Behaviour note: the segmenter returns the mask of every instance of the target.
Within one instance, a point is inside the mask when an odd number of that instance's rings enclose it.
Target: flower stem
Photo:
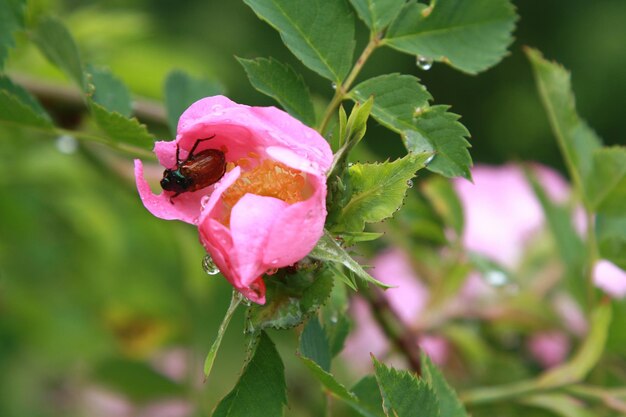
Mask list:
[[[333,115],[340,104],[345,98],[350,88],[366,62],[374,51],[380,44],[382,37],[382,32],[371,37],[370,40],[356,62],[346,79],[341,84],[337,86],[334,95],[326,109],[321,122],[317,130],[322,134],[325,130]]]

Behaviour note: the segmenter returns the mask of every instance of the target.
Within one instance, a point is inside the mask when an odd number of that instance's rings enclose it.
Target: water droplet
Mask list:
[[[350,167],[354,166],[354,163],[350,162],[350,164],[349,162],[347,166]]]
[[[272,268],[272,269],[267,270],[265,274],[269,276],[276,274],[278,272],[278,268]]]
[[[410,179],[406,181],[406,185],[410,188],[412,188],[414,185],[413,181]]]
[[[416,107],[414,110],[414,112],[413,117],[416,118],[420,116],[424,111],[425,110],[421,107]]]
[[[416,58],[416,65],[422,70],[426,71],[432,68],[433,64],[433,59],[419,55]]]
[[[506,274],[502,271],[498,270],[491,270],[484,274],[485,281],[491,285],[495,287],[502,287],[508,283],[508,278]]]
[[[426,159],[425,164],[425,166],[427,166],[434,160],[435,156],[434,154],[430,156]]]
[[[275,259],[271,261],[270,264],[275,265],[279,264],[278,263],[278,259]]]
[[[210,199],[210,197],[208,196],[203,196],[200,202],[202,210],[203,209],[204,209],[208,203]]]
[[[334,81],[331,85],[331,86],[334,91],[335,89],[336,91],[337,85]]]
[[[330,322],[334,324],[336,324],[338,321],[338,317],[336,315],[332,315],[330,318]]]
[[[56,140],[55,144],[58,151],[64,154],[71,154],[75,153],[78,147],[78,142],[73,136],[69,135],[60,135]]]
[[[212,255],[207,254],[203,259],[202,264],[203,269],[207,275],[215,275],[219,273],[220,271],[216,264],[214,262],[211,256]]]

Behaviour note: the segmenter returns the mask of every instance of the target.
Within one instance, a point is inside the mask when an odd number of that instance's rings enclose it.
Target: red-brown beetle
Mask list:
[[[179,155],[180,148],[177,145],[176,156],[176,166],[172,169],[166,169],[163,174],[160,184],[163,190],[175,192],[170,201],[181,193],[195,191],[209,186],[220,180],[224,174],[226,169],[225,153],[216,149],[206,149],[194,155],[196,149],[200,142],[212,139],[215,135],[210,137],[196,140],[187,157],[181,162]]]

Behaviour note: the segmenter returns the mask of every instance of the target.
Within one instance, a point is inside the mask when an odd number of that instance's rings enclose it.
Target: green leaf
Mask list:
[[[617,215],[626,213],[626,147],[617,147],[595,149],[593,155],[592,168],[590,173],[586,179],[585,187],[592,210],[606,214]]]
[[[404,131],[404,139],[405,145],[409,151],[418,152],[426,152],[434,150],[436,156],[427,166],[428,170],[435,172],[447,177],[461,176],[471,181],[470,169],[472,165],[472,160],[467,148],[471,146],[466,138],[469,134],[468,130],[458,121],[461,116],[448,112],[449,106],[443,105],[438,105],[431,107],[416,119],[416,129]]]
[[[129,91],[123,82],[106,69],[88,66],[89,79],[90,83],[90,96],[93,101],[109,111],[118,113],[128,118],[132,113],[132,99]]]
[[[83,70],[83,66],[77,46],[72,36],[65,26],[60,20],[50,17],[46,17],[40,21],[33,34],[33,38],[38,47],[48,60],[59,68],[69,77],[73,79],[84,92],[88,92],[88,87]]]
[[[224,93],[224,88],[219,83],[203,79],[194,78],[182,71],[176,70],[169,73],[166,79],[164,87],[165,97],[165,103],[167,114],[168,123],[171,132],[175,137],[177,129],[178,120],[184,111],[192,104],[196,101],[206,97]]]
[[[343,241],[345,247],[350,247],[357,243],[373,241],[378,239],[384,235],[384,233],[376,232],[346,232],[344,231],[337,237]]]
[[[146,126],[142,124],[135,118],[130,119],[117,112],[111,112],[101,105],[89,99],[91,112],[99,127],[115,142],[123,143],[140,147],[147,149],[152,149],[154,141],[153,137],[147,130]]]
[[[223,398],[211,416],[216,417],[279,417],[283,415],[283,406],[287,403],[286,388],[283,363],[273,343],[263,331],[253,357],[247,364],[233,390]]]
[[[35,98],[19,85],[15,84],[6,76],[0,75],[0,120],[27,126],[34,126],[44,128],[52,128],[53,125],[48,115]]]
[[[223,337],[233,315],[242,299],[238,292],[234,290],[233,291],[230,304],[223,320],[219,327],[217,336],[208,353],[204,363],[204,371],[205,379],[207,379],[210,375],[215,358],[222,341]]]
[[[297,355],[306,367],[310,370],[312,374],[326,389],[336,397],[342,400],[355,409],[360,410],[366,410],[360,403],[359,399],[342,384],[337,381],[330,371],[331,354],[327,337],[315,316],[307,324],[304,329],[300,339],[300,347]],[[374,417],[374,415],[367,412],[361,415],[368,417]]]
[[[287,274],[284,270],[280,270],[276,275],[265,279],[267,291],[267,301],[265,305],[252,305],[248,310],[248,323],[247,332],[252,332],[267,328],[285,329],[294,327],[299,325],[326,302],[332,290],[334,273],[331,268],[325,266],[311,271],[299,271],[294,274]]]
[[[549,121],[569,170],[570,175],[579,189],[583,192],[585,204],[589,208],[589,197],[585,186],[592,169],[594,151],[601,147],[601,141],[596,135],[577,114],[575,106],[575,100],[571,87],[570,74],[559,64],[550,62],[544,59],[540,52],[527,47],[526,53],[532,65],[538,90],[544,107],[547,113]]]
[[[382,29],[386,28],[397,15],[405,4],[405,0],[350,0],[358,15],[368,27],[375,34],[379,33]]]
[[[441,416],[460,417],[468,417],[468,414],[454,390],[450,387],[440,371],[432,362],[428,356],[422,354],[422,361],[423,377],[430,385],[433,389],[438,400]]]
[[[333,184],[332,182],[339,181],[344,175],[347,165],[347,160],[350,152],[362,139],[365,135],[367,128],[367,123],[373,104],[373,98],[370,98],[363,103],[356,103],[352,110],[350,115],[347,121],[343,107],[341,107],[339,113],[340,127],[339,131],[341,148],[335,153],[331,167],[328,172],[328,177],[332,184],[328,184],[331,191],[335,192],[341,189],[340,184]]]
[[[609,260],[623,269],[626,269],[626,215],[606,215],[601,213],[596,215],[596,233],[599,251],[601,258]]]
[[[575,354],[572,359],[565,363],[546,372],[538,381],[538,386],[548,388],[556,387],[582,381],[598,362],[602,356],[608,335],[608,330],[610,326],[612,314],[611,304],[608,301],[601,304],[592,312],[590,320],[590,330]]]
[[[321,368],[321,366],[311,359],[298,354],[300,359],[316,378],[321,383],[336,397],[348,402],[357,402],[355,395],[348,391],[346,387],[335,379],[333,375]]]
[[[351,187],[350,197],[341,209],[338,216],[334,221],[336,225],[332,230],[339,233],[343,231],[362,232],[366,223],[379,222],[392,216],[401,206],[407,191],[412,185],[411,180],[417,171],[425,166],[425,161],[432,155],[427,153],[417,154],[410,153],[404,157],[391,162],[371,164],[354,164],[348,170],[349,180]]]
[[[339,84],[347,74],[352,64],[355,44],[354,37],[354,18],[345,0],[326,1],[322,0],[243,0],[260,18],[266,21],[279,32],[283,41],[293,54],[308,67],[322,76]]]
[[[526,170],[526,175],[530,181],[531,186],[541,205],[545,215],[548,224],[557,244],[561,257],[565,263],[572,272],[573,281],[570,288],[579,296],[587,289],[584,280],[580,274],[585,249],[583,243],[574,227],[572,220],[572,215],[568,207],[562,207],[554,204],[532,171]]]
[[[0,70],[3,68],[7,58],[9,49],[15,46],[14,35],[15,32],[23,28],[24,24],[24,13],[26,2],[25,0],[3,0],[0,4]]]
[[[384,417],[382,406],[382,397],[375,376],[369,375],[361,379],[351,390],[357,397],[359,401],[356,407],[349,403],[360,415],[368,417]]]
[[[448,177],[461,176],[471,180],[470,168],[472,161],[467,148],[471,146],[466,138],[469,137],[469,131],[458,121],[459,115],[447,112],[449,107],[441,105],[429,106],[432,97],[415,76],[396,74],[389,74],[370,79],[356,86],[350,93],[351,98],[357,101],[364,101],[373,95],[374,101],[372,116],[383,125],[401,134],[407,149],[413,153],[435,152],[435,158],[426,166],[429,170]]]
[[[460,70],[474,75],[496,64],[505,56],[508,46],[513,42],[512,32],[517,18],[514,7],[509,0],[433,0],[429,7],[414,0],[409,2],[389,28],[383,43],[397,50],[429,59],[445,62]]]
[[[335,240],[330,234],[326,231],[316,246],[309,255],[311,258],[323,261],[336,263],[344,266],[366,282],[372,283],[382,288],[389,288],[391,287],[375,279],[364,270],[359,263],[354,260]]]
[[[254,88],[263,93],[273,98],[290,114],[309,126],[315,125],[315,113],[309,90],[302,77],[289,66],[273,59],[259,58],[252,60],[237,58],[240,63],[244,68],[249,79]]]
[[[330,373],[331,355],[329,341],[327,336],[318,319],[314,315],[306,324],[300,336],[300,340],[299,351],[302,356],[310,359],[320,366],[321,369]]]
[[[331,357],[334,357],[342,351],[346,339],[350,330],[351,322],[347,313],[348,305],[349,304],[346,287],[342,285],[334,285],[329,299],[322,308],[321,313],[324,331],[327,335],[330,348]]]
[[[462,234],[464,226],[463,208],[451,182],[444,178],[438,177],[434,177],[429,179],[422,184],[421,190],[436,212],[441,218],[446,225],[451,227],[460,238]]]
[[[407,371],[400,371],[386,366],[373,358],[376,378],[383,398],[383,404],[387,414],[396,417],[413,417],[417,416],[430,417],[435,417],[440,415],[436,394],[433,390],[425,381],[417,379],[414,375]]]

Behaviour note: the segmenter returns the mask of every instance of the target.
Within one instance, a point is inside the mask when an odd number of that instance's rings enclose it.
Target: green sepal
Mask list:
[[[310,266],[301,266],[302,269],[292,273],[286,269],[281,269],[274,275],[265,277],[266,293],[266,305],[253,304],[248,310],[246,332],[251,333],[267,328],[284,329],[292,328],[301,324],[312,314],[316,312],[327,300],[332,290],[335,275],[331,268],[314,264]]]

